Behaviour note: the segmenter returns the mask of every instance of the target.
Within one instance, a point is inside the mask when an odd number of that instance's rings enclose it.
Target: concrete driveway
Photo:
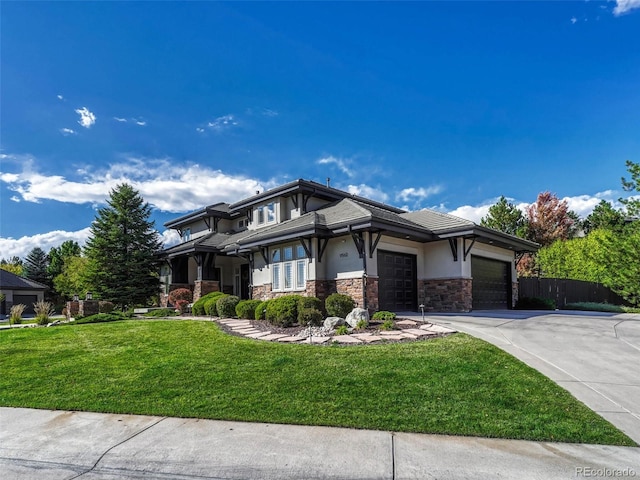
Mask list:
[[[640,314],[616,314],[589,312],[559,311],[481,311],[467,314],[431,314],[424,316],[431,322],[451,327],[487,341],[506,351],[546,375],[640,444]],[[419,320],[421,316],[402,314]]]

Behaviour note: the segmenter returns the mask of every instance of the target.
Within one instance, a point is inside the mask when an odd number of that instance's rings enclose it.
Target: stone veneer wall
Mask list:
[[[472,310],[472,280],[465,278],[454,278],[450,279],[418,280],[418,303],[425,305],[425,311],[452,312],[468,312]]]
[[[197,280],[194,282],[193,293],[193,303],[199,299],[203,296],[209,293],[213,292],[220,291],[220,282],[212,280]]]
[[[515,308],[516,305],[519,298],[519,285],[517,281],[516,282],[512,282],[512,303],[510,307],[511,308]]]

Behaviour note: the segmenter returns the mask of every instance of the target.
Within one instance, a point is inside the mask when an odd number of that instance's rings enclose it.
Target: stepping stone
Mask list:
[[[271,331],[259,331],[261,332],[247,334],[246,336],[250,338],[258,339],[266,336],[271,334]]]
[[[286,336],[288,337],[284,337],[276,339],[277,342],[283,342],[290,343],[302,341],[304,338],[305,337],[290,336]]]
[[[396,334],[394,335],[386,335],[380,338],[383,340],[402,340],[407,338],[400,334]]]
[[[233,332],[239,333],[245,335],[252,333],[257,333],[261,332],[261,331],[253,327],[248,327],[250,328],[232,328]]]
[[[433,325],[429,323],[419,326],[421,327],[418,328],[425,330],[430,330]]]
[[[371,334],[353,334],[351,336],[363,341],[363,342],[367,343],[371,343],[375,342],[380,341],[384,338]]]
[[[343,344],[361,344],[362,342],[363,341],[350,335],[338,335],[330,338],[332,342],[337,342]]]
[[[417,336],[412,334],[405,331],[404,331],[399,335],[401,336],[408,339],[415,339],[419,337]]]
[[[457,331],[452,329],[438,325],[433,324],[435,325],[429,326],[429,330],[440,333],[454,333]]]
[[[415,335],[419,337],[422,336],[431,336],[436,335],[436,332],[429,331],[422,329],[418,328],[414,328],[412,329],[408,329],[404,330],[404,332],[409,333],[413,335]]]
[[[380,331],[378,334],[378,335],[383,336],[390,336],[399,335],[401,331],[397,330],[391,330],[389,331]]]
[[[313,344],[321,344],[325,343],[329,341],[330,337],[320,337],[314,336],[310,338],[306,337],[302,343]]]
[[[402,320],[395,323],[398,325],[403,325],[414,326],[418,324],[416,321],[408,320]]]
[[[251,322],[247,321],[230,321],[226,322],[221,322],[228,326],[233,327],[239,327],[244,326],[248,327],[252,326]]]
[[[278,339],[281,338],[287,337],[289,335],[277,334],[271,334],[264,336],[258,338],[261,340],[273,341]]]

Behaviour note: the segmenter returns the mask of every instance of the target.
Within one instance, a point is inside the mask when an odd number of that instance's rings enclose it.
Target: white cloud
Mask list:
[[[196,131],[200,133],[204,133],[205,129],[200,127],[198,127],[197,126]]]
[[[640,8],[640,0],[616,0],[616,5],[613,10],[614,15],[619,16],[628,13],[633,10]]]
[[[139,120],[137,120],[135,121],[136,125],[141,126],[146,126],[147,122],[145,121]]]
[[[74,135],[78,133],[72,129],[68,128],[63,128],[59,131],[65,136]]]
[[[25,236],[18,239],[8,238],[0,238],[0,250],[3,258],[9,258],[16,256],[23,258],[34,248],[38,247],[47,252],[53,247],[58,247],[67,240],[71,240],[75,241],[82,247],[89,236],[90,230],[88,226],[87,228],[74,232],[70,232],[59,230],[31,236]]]
[[[437,185],[436,185],[425,188],[424,187],[416,188],[412,187],[410,188],[406,188],[396,195],[396,200],[401,200],[407,202],[412,199],[423,200],[442,191],[442,187]]]
[[[349,177],[354,177],[354,172],[347,166],[348,160],[343,159],[335,157],[331,155],[320,159],[315,163],[322,165],[328,165],[333,164],[337,166],[337,168]]]
[[[6,183],[8,188],[16,193],[22,200],[37,203],[46,200],[78,204],[103,204],[110,191],[119,184],[128,183],[141,193],[145,200],[160,210],[170,212],[182,212],[194,210],[210,204],[222,201],[230,203],[252,195],[258,190],[262,191],[281,183],[276,181],[262,182],[255,179],[225,173],[220,170],[194,164],[178,164],[171,159],[154,159],[131,157],[124,158],[121,163],[114,163],[106,169],[85,169],[81,171],[84,177],[77,179],[69,179],[59,175],[40,174],[34,166],[36,160],[27,156],[21,156],[22,173],[0,173],[0,182]],[[11,157],[17,161],[19,157]]]
[[[570,20],[572,24],[575,24],[577,22],[577,18],[576,17],[572,17]]]
[[[207,127],[217,132],[221,132],[239,124],[233,115],[230,114],[219,117],[212,121],[207,123]]]
[[[85,128],[89,128],[96,123],[96,116],[90,111],[85,107],[83,107],[74,111],[81,116],[79,121],[78,119],[78,123]]]
[[[59,100],[64,100],[64,97],[62,95],[58,94],[57,97]]]
[[[160,233],[161,241],[165,247],[170,247],[179,243],[180,243],[181,239],[179,234],[177,230],[170,229],[172,230],[165,230]]]
[[[118,122],[125,123],[127,122],[127,119],[125,118],[117,117],[113,117],[114,120]]]
[[[377,188],[371,187],[364,184],[358,185],[347,185],[346,191],[353,195],[361,196],[367,198],[381,202],[386,203],[389,198],[388,194]]]

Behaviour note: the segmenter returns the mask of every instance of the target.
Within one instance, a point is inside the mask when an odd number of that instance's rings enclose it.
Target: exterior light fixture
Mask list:
[[[92,292],[88,291],[87,293],[86,291],[86,295],[85,300],[92,300]]]
[[[74,294],[72,300],[72,301],[76,302],[79,301],[79,296],[78,294]]]

